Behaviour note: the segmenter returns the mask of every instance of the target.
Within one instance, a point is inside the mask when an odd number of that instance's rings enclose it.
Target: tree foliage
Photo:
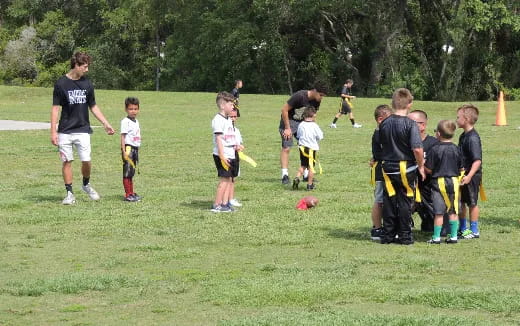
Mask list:
[[[508,90],[513,97],[520,93],[520,3],[516,0],[323,0],[197,0],[189,1],[133,0],[0,0],[0,83],[50,86],[59,75],[67,72],[70,55],[78,49],[87,51],[95,58],[90,73],[97,87],[113,89],[150,89],[184,91],[214,91],[231,88],[234,79],[241,78],[245,83],[244,92],[269,93],[289,93],[309,86],[317,79],[325,81],[334,93],[347,78],[353,78],[358,95],[387,96],[397,87],[409,87],[417,99],[457,100],[493,98],[499,89]]]

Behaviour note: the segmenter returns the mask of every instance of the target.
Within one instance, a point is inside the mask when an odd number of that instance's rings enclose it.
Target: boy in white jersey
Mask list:
[[[139,112],[139,100],[134,97],[129,97],[125,99],[125,110],[128,116],[121,120],[121,148],[123,163],[123,182],[125,193],[125,201],[132,202],[137,202],[141,200],[141,197],[134,192],[133,185],[133,179],[138,161],[138,152],[141,142],[141,138],[139,122],[136,118]]]
[[[314,107],[305,107],[303,114],[303,121],[299,124],[297,132],[298,143],[300,148],[300,156],[301,166],[296,176],[293,181],[293,189],[298,189],[300,178],[306,168],[309,172],[307,182],[307,190],[312,190],[316,187],[313,182],[314,176],[314,167],[317,160],[317,155],[319,148],[318,142],[323,139],[323,133],[315,121],[316,115],[316,111]]]
[[[219,179],[214,203],[211,209],[212,212],[232,212],[234,209],[229,202],[232,198],[230,197],[233,184],[233,178],[238,175],[238,168],[235,153],[237,148],[237,144],[235,132],[232,122],[228,117],[232,112],[234,108],[234,99],[233,95],[227,92],[221,92],[217,94],[216,103],[219,111],[212,120],[213,140],[213,156]]]

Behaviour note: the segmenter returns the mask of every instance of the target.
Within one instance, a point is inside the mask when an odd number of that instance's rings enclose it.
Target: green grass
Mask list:
[[[92,185],[101,193],[102,201],[92,203],[80,190],[79,162],[73,163],[77,204],[69,208],[60,204],[64,194],[57,149],[50,144],[49,130],[2,131],[0,198],[0,325],[379,325],[516,325],[520,319],[520,203],[518,193],[520,102],[506,102],[509,126],[494,127],[496,102],[477,102],[482,114],[476,126],[484,146],[484,180],[489,200],[481,203],[481,239],[462,242],[454,246],[427,246],[428,233],[415,232],[415,246],[383,246],[369,241],[370,213],[373,198],[369,180],[370,141],[374,126],[373,108],[389,99],[355,99],[355,115],[364,128],[352,129],[344,116],[334,131],[327,127],[338,107],[338,98],[325,98],[317,121],[326,133],[320,151],[324,172],[313,194],[321,200],[317,208],[300,213],[294,205],[306,192],[289,190],[280,185],[278,120],[280,109],[288,96],[241,95],[242,116],[238,122],[245,140],[246,152],[258,162],[257,169],[244,164],[235,191],[245,206],[233,214],[213,214],[209,212],[218,179],[213,165],[210,122],[215,113],[215,94],[97,91],[97,101],[113,126],[119,129],[119,120],[124,117],[123,101],[126,96],[139,96],[141,103],[140,120],[143,138],[139,175],[135,179],[135,188],[145,199],[137,204],[123,202],[118,136],[106,136],[100,128],[94,128]],[[52,89],[0,87],[0,119],[49,122]],[[440,119],[453,118],[460,103],[414,102],[414,106],[430,114],[429,133]],[[291,152],[291,176],[296,172],[298,154]],[[92,116],[93,125],[100,125]]]

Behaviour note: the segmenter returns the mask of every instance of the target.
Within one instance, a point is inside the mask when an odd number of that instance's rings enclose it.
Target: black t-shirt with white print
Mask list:
[[[89,118],[89,109],[96,104],[93,84],[87,78],[82,77],[78,80],[73,80],[63,75],[55,84],[53,94],[53,105],[62,107],[58,128],[58,133],[92,133]]]

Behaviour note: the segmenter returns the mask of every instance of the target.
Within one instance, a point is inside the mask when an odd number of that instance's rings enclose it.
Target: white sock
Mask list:
[[[285,168],[280,169],[282,170],[282,177],[285,175],[289,176],[288,175],[288,170],[289,169]]]
[[[303,175],[304,178],[307,178],[309,173],[309,170],[307,169],[305,169]]]

